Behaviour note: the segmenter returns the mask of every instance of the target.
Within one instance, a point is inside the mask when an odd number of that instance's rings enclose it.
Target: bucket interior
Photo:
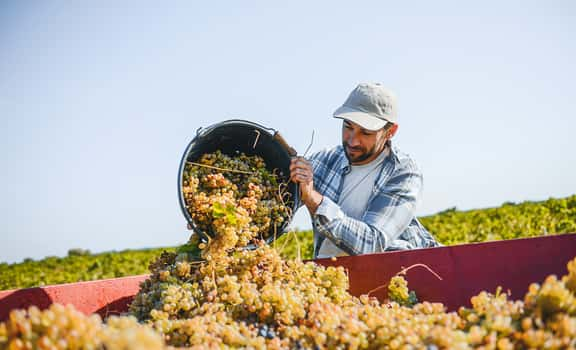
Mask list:
[[[249,122],[237,121],[231,122],[230,121],[220,123],[200,132],[196,138],[191,142],[184,157],[186,161],[196,162],[203,154],[219,151],[230,156],[235,156],[241,153],[248,155],[258,155],[264,159],[266,166],[269,171],[276,169],[275,173],[279,176],[281,181],[288,183],[288,191],[291,195],[290,200],[286,203],[288,207],[292,208],[292,213],[296,211],[294,200],[297,189],[296,185],[289,181],[290,170],[289,169],[291,158],[286,149],[281,146],[279,142],[274,139],[273,135],[269,130],[258,125]],[[184,214],[190,224],[196,229],[195,225],[192,221],[190,215],[186,212],[185,203],[180,195],[181,204]],[[291,217],[283,223],[278,234],[283,233],[288,226],[292,218]]]

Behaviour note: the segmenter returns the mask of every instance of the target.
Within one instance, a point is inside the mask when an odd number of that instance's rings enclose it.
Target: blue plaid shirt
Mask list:
[[[313,217],[314,243],[314,257],[316,257],[323,240],[327,238],[348,254],[353,255],[399,250],[432,247],[439,245],[431,235],[415,217],[415,212],[422,188],[422,175],[415,163],[410,157],[392,146],[389,154],[382,165],[367,206],[361,220],[354,219],[346,215],[337,204],[342,187],[344,177],[351,169],[342,146],[336,147],[313,154],[310,158],[314,171],[314,188],[325,197]]]

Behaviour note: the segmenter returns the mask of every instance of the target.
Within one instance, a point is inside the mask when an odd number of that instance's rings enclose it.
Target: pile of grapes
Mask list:
[[[395,276],[387,286],[390,299],[384,303],[368,296],[355,297],[348,293],[348,277],[342,267],[321,267],[315,263],[282,259],[276,250],[262,241],[266,234],[258,225],[265,223],[273,225],[288,212],[272,208],[258,209],[271,203],[280,207],[282,203],[270,188],[277,185],[251,158],[243,156],[233,159],[216,154],[203,157],[199,163],[210,167],[190,168],[185,182],[188,208],[201,227],[211,234],[205,242],[197,234],[178,252],[162,254],[150,267],[151,277],[144,282],[130,307],[129,316],[111,317],[104,324],[98,316],[83,316],[70,307],[54,306],[42,312],[35,308],[14,311],[7,322],[0,324],[0,349],[129,349],[182,348],[325,349],[522,349],[576,349],[576,259],[568,263],[568,274],[560,279],[550,275],[541,285],[531,285],[523,301],[509,301],[506,293],[481,293],[471,299],[472,307],[448,313],[441,303],[417,302],[402,276]],[[252,173],[235,173],[236,179],[230,179],[230,168]],[[253,250],[241,249],[248,243],[256,244]]]
[[[0,349],[7,349],[11,350],[20,349],[47,349],[87,349],[149,349],[154,350],[167,348],[160,334],[147,325],[140,324],[134,316],[110,316],[104,324],[98,314],[87,316],[76,310],[72,305],[64,306],[57,304],[52,304],[48,309],[41,311],[34,305],[27,310],[15,310],[11,312],[8,320],[4,323],[0,323]]]

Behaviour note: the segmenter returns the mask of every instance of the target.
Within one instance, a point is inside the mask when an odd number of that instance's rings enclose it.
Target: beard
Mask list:
[[[344,147],[346,157],[351,164],[362,162],[368,159],[373,156],[376,152],[376,144],[371,149],[367,149],[362,147],[350,147],[346,142],[342,142],[342,146]],[[354,155],[349,153],[350,149],[356,151]]]

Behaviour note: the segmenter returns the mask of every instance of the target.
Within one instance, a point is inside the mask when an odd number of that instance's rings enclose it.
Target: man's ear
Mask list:
[[[389,139],[393,137],[396,133],[398,129],[398,124],[393,124],[389,129],[387,132],[388,136]]]

